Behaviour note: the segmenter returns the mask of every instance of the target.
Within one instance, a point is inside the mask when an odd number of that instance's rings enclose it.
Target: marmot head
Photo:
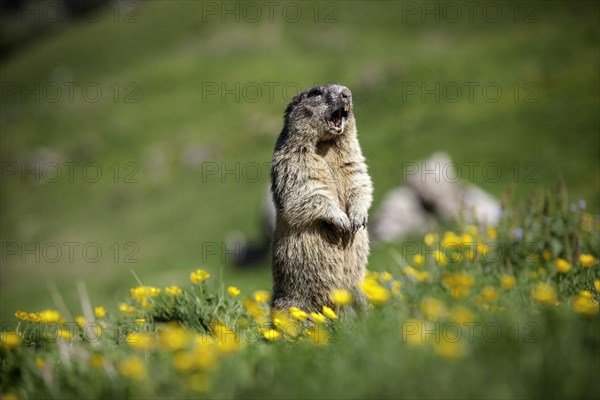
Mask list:
[[[295,134],[299,132],[320,138],[325,137],[353,133],[354,127],[353,105],[351,91],[345,86],[338,84],[315,85],[303,91],[291,99],[285,111],[285,125],[294,128]]]

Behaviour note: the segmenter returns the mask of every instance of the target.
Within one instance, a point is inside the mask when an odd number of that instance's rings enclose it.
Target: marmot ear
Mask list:
[[[284,113],[284,117],[287,119],[290,114],[293,110],[301,101],[304,96],[305,92],[301,92],[293,97],[288,104],[286,108]]]

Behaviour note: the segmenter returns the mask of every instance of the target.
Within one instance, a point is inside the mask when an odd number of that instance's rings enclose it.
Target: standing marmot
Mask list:
[[[342,85],[329,84],[315,86],[296,95],[287,106],[284,117],[284,126],[275,145],[271,169],[271,188],[277,213],[275,230],[272,244],[273,308],[284,309],[294,306],[307,311],[321,309],[323,305],[331,306],[330,294],[333,289],[346,289],[352,292],[359,307],[364,308],[367,303],[359,286],[364,277],[369,249],[368,233],[366,228],[368,213],[372,200],[372,184],[357,138],[351,91]]]

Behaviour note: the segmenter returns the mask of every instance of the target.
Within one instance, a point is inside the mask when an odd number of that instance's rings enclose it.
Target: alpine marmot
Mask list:
[[[321,310],[323,305],[332,306],[330,295],[333,289],[347,289],[354,295],[355,304],[363,310],[367,302],[359,286],[364,277],[369,249],[369,240],[366,226],[372,198],[372,184],[357,138],[351,90],[339,84],[316,85],[291,98],[284,115],[284,126],[275,145],[271,168],[271,188],[276,211],[276,226],[272,243],[272,262],[273,286],[272,305],[274,309],[287,309],[294,306],[306,311]]]

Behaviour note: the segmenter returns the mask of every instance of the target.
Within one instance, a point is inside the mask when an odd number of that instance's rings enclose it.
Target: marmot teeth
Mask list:
[[[344,108],[344,110],[346,113],[349,109],[349,104],[345,104],[343,110]]]

